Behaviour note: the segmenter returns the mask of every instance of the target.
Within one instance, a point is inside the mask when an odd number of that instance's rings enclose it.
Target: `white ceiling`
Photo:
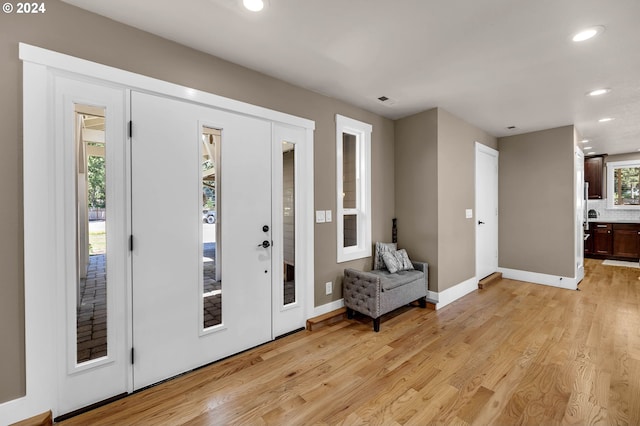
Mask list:
[[[255,13],[242,9],[241,0],[62,0],[74,5],[314,91],[342,100],[392,119],[403,117],[434,107],[441,107],[497,137],[574,124],[597,153],[616,154],[640,150],[640,0],[269,0],[263,12]],[[582,43],[571,42],[571,36],[581,28],[602,24],[606,29],[600,36]],[[602,87],[614,89],[609,94],[596,98],[587,97],[585,92]],[[391,98],[393,105],[382,104],[376,99],[383,95]],[[616,118],[611,123],[597,123],[603,116]]]

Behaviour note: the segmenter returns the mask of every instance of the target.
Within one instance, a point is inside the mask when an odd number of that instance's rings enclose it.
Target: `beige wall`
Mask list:
[[[412,259],[429,263],[429,290],[438,292],[438,180],[437,133],[438,109],[432,109],[427,111],[396,121],[395,134],[396,145],[395,164],[395,199],[399,247],[405,248]]]
[[[465,218],[465,209],[475,209],[475,141],[497,150],[497,139],[472,125],[439,108],[438,115],[438,225],[439,232],[438,245],[438,291],[443,291],[475,276],[475,245],[476,221],[475,216],[471,219]]]
[[[372,183],[373,193],[372,206],[373,240],[391,240],[391,221],[394,216],[394,143],[394,125],[392,121],[344,103],[289,84],[73,7],[56,0],[48,0],[46,13],[39,15],[0,14],[0,118],[3,145],[0,160],[0,266],[2,283],[0,292],[0,403],[24,395],[24,332],[22,202],[21,64],[18,59],[18,42],[23,42],[149,76],[314,120],[316,124],[314,157],[315,179],[315,205],[317,209],[330,209],[336,212],[335,113],[372,124]],[[334,222],[315,225],[315,305],[320,305],[342,298],[340,278],[345,267],[370,268],[371,259],[366,259],[340,264],[336,263],[336,230]],[[336,283],[333,295],[325,296],[324,284],[327,280]]]
[[[574,141],[574,125],[508,137],[499,138],[499,267],[567,277],[574,276],[574,191],[573,187]]]
[[[430,263],[429,290],[436,292],[443,291],[475,276],[475,219],[465,219],[465,209],[475,209],[475,141],[496,149],[498,144],[496,138],[440,108],[436,108],[396,121],[396,213],[398,220],[398,238],[399,246],[406,248],[411,257]]]

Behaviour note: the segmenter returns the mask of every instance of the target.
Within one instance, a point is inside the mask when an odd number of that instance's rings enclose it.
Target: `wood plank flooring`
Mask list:
[[[382,318],[380,333],[373,333],[370,319],[343,320],[312,332],[302,331],[138,393],[62,423],[66,425],[130,425],[158,424],[218,425],[235,424],[258,425],[363,424],[398,425],[452,424],[469,425],[640,424],[640,269],[604,266],[601,261],[586,259],[587,276],[577,292],[504,279],[483,290],[471,294],[438,311],[414,307],[401,309]]]

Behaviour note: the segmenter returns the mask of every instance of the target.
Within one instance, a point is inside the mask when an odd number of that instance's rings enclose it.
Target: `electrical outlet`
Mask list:
[[[326,288],[326,295],[328,295],[332,294],[332,282],[328,282],[325,284]]]

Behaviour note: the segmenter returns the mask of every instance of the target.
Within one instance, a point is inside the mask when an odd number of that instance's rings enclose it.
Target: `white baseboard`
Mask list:
[[[433,300],[437,300],[436,309],[440,309],[470,293],[478,289],[478,282],[475,276],[469,279],[438,293],[430,291],[427,297]]]
[[[433,301],[437,301],[436,305],[436,309],[440,309],[466,295],[478,289],[478,282],[475,276],[469,279],[439,293],[428,290],[427,294],[427,298]],[[340,299],[320,306],[315,307],[312,316],[313,317],[319,316],[337,309],[344,307],[344,299]]]
[[[314,308],[311,318],[322,315],[324,314],[344,307],[344,299],[341,299],[334,301]]]
[[[579,280],[575,277],[564,277],[539,273],[505,268],[500,267],[497,271],[502,273],[504,278],[528,282],[572,290],[576,290]]]

